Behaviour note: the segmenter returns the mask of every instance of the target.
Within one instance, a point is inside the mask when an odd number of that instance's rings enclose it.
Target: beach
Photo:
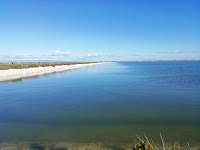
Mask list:
[[[65,65],[55,66],[41,67],[30,68],[22,69],[14,69],[4,70],[0,70],[0,82],[4,81],[15,80],[15,79],[31,77],[40,75],[52,73],[56,72],[60,72],[69,70],[76,69],[80,68],[87,67],[95,65],[102,64],[103,62],[99,63],[95,63],[83,64]]]

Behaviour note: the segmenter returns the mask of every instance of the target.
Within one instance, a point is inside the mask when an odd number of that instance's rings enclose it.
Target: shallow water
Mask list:
[[[137,134],[143,137],[144,133],[156,143],[160,142],[159,134],[161,132],[167,142],[179,141],[181,145],[189,142],[193,145],[199,145],[200,137],[200,62],[186,62],[130,62],[110,63],[68,71],[60,73],[55,73],[35,78],[31,78],[0,83],[0,142],[27,141],[38,141],[59,142],[61,141],[85,143],[95,143],[99,142],[107,144],[110,143],[132,143]]]

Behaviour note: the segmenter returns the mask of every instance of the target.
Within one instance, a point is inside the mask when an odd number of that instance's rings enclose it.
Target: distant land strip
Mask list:
[[[105,62],[58,62],[52,63],[54,62],[46,63],[43,62],[39,63],[20,63],[12,62],[10,63],[0,63],[1,68],[0,71],[0,82],[4,81],[8,81],[22,78],[26,78],[30,77],[37,76],[45,74],[49,74],[49,73],[65,71],[75,69],[86,67],[87,67],[104,63]]]
[[[108,61],[111,62],[169,62],[182,61],[200,61],[200,60],[137,60],[139,61],[135,60],[133,61],[131,60],[129,61]]]

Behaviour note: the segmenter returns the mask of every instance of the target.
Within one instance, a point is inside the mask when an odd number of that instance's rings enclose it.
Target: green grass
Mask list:
[[[95,62],[31,62],[23,63],[11,62],[9,63],[0,63],[0,70],[16,69],[22,69],[26,68],[41,67],[52,66],[67,65],[82,64],[86,64],[93,63]]]

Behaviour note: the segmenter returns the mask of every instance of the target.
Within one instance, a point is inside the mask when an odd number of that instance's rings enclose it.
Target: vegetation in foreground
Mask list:
[[[0,63],[0,70],[16,69],[22,69],[26,68],[41,67],[52,66],[56,67],[54,66],[65,65],[70,65],[79,64],[83,64],[96,63],[94,62],[31,62],[19,63],[15,62],[11,62],[9,63]]]
[[[185,145],[179,145],[179,142],[169,143],[165,143],[164,139],[160,133],[160,145],[159,143],[155,144],[152,139],[148,139],[148,138],[145,134],[143,140],[141,137],[137,136],[137,139],[133,139],[135,140],[135,145],[130,143],[128,144],[123,144],[117,143],[119,144],[113,143],[108,144],[102,143],[86,143],[88,144],[78,143],[63,142],[53,143],[49,142],[45,143],[41,143],[41,142],[32,144],[30,143],[25,144],[25,143],[20,144],[16,145],[17,144],[4,145],[0,143],[0,150],[6,150],[10,149],[15,150],[200,150],[200,148],[198,147],[191,147],[189,143],[185,143]]]
[[[171,150],[169,149],[176,150],[185,149],[192,150],[192,148],[191,148],[189,143],[187,143],[187,146],[183,146],[186,148],[181,147],[179,144],[179,142],[174,142],[174,144],[173,145],[167,144],[165,143],[164,139],[161,134],[160,132],[161,144],[162,142],[161,146],[156,146],[153,141],[152,138],[150,141],[146,135],[145,136],[145,140],[144,140],[138,136],[137,137],[139,141],[135,140],[136,144],[134,145],[132,149],[135,150]]]

